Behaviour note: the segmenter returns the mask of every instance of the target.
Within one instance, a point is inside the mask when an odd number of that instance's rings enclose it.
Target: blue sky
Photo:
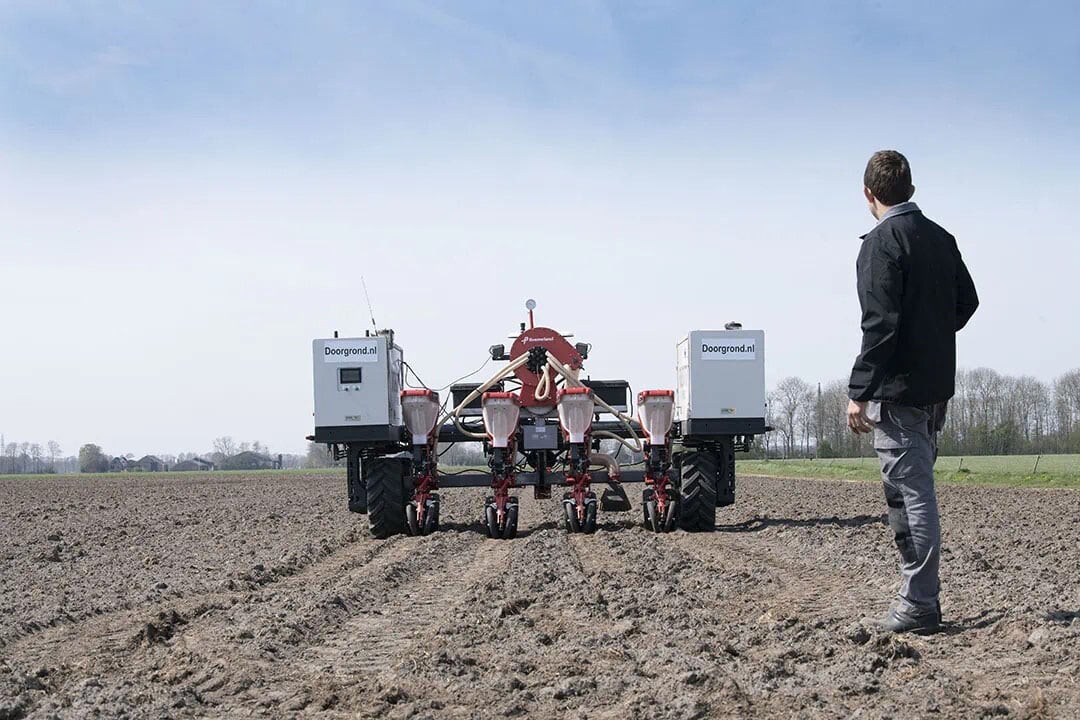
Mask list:
[[[862,167],[872,150],[895,146],[913,162],[918,202],[957,236],[983,297],[983,308],[960,338],[960,362],[1048,379],[1080,363],[1080,326],[1072,311],[1079,224],[1071,210],[1080,187],[1080,7],[1073,3],[655,2],[116,3],[8,2],[0,6],[0,294],[10,337],[56,337],[68,350],[43,356],[18,342],[0,357],[0,425],[9,436],[74,445],[94,438],[112,452],[197,451],[222,433],[298,450],[310,424],[309,339],[333,331],[360,332],[366,312],[357,277],[365,275],[380,324],[395,326],[410,361],[429,382],[442,384],[478,365],[485,348],[515,328],[524,298],[536,297],[543,321],[593,342],[595,376],[628,376],[636,387],[672,385],[674,341],[688,329],[716,327],[731,318],[766,330],[770,383],[790,373],[821,382],[845,376],[858,344],[853,265],[859,236],[873,224],[860,197]],[[76,359],[81,379],[77,390],[54,383]]]
[[[853,122],[890,129],[929,119],[927,103],[949,103],[937,120],[945,137],[977,119],[979,130],[1040,127],[1065,134],[1076,117],[1077,7],[1070,3],[908,3],[602,3],[408,2],[393,3],[8,3],[0,10],[5,134],[21,144],[67,152],[175,148],[266,150],[266,144],[281,143],[278,154],[364,152],[383,142],[402,142],[446,127],[486,132],[480,116],[500,125],[573,129],[645,139],[672,131],[717,127],[743,137],[748,122],[798,137],[847,138]]]

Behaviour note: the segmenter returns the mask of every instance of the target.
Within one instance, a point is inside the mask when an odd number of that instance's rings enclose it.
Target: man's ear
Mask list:
[[[875,198],[872,192],[869,188],[864,186],[864,195],[868,203],[872,204],[875,202]]]

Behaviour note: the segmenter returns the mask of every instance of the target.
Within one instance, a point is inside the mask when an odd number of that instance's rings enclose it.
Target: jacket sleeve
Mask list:
[[[957,270],[956,275],[957,286],[956,317],[956,330],[958,331],[963,328],[974,314],[979,305],[979,301],[974,283],[961,255],[954,239],[953,244],[955,253]]]
[[[855,361],[849,384],[849,398],[859,401],[872,400],[883,381],[890,360],[894,354],[897,345],[904,280],[903,272],[896,254],[889,251],[887,238],[874,235],[865,239],[857,261],[857,286],[862,315],[862,349]]]

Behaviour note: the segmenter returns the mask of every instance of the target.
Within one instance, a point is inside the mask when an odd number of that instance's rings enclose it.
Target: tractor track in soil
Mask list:
[[[317,580],[321,576],[336,575],[357,567],[368,568],[377,557],[393,548],[393,541],[384,545],[365,549],[348,548],[305,568],[297,574],[282,578],[269,577],[254,590],[219,592],[192,595],[169,603],[167,609],[149,614],[144,606],[138,609],[118,609],[59,623],[17,636],[10,642],[12,650],[33,661],[73,662],[88,654],[100,658],[111,657],[139,644],[155,642],[164,632],[170,632],[169,639],[191,622],[209,613],[221,611],[269,593]],[[89,637],[95,644],[89,648],[76,641]]]
[[[943,579],[946,632],[930,637],[884,637],[861,620],[883,612],[896,585],[895,560],[878,487],[853,483],[742,478],[736,507],[719,509],[716,533],[655,535],[641,527],[638,501],[630,512],[602,513],[595,535],[568,535],[561,529],[559,499],[537,501],[522,491],[520,537],[511,541],[488,540],[479,524],[482,490],[443,492],[444,530],[430,537],[375,540],[367,535],[363,517],[347,513],[341,476],[166,479],[150,476],[97,481],[0,481],[6,545],[0,550],[0,717],[194,717],[249,716],[436,718],[514,717],[647,718],[762,717],[1080,717],[1080,512],[1075,491],[1039,491],[946,486],[940,490],[945,536]]]
[[[313,676],[329,672],[340,679],[353,681],[366,675],[385,673],[393,674],[398,664],[408,658],[423,639],[427,638],[445,613],[461,605],[468,590],[497,571],[505,561],[510,551],[509,544],[483,542],[471,537],[473,541],[460,548],[448,550],[448,556],[423,555],[436,566],[423,565],[413,569],[407,583],[412,589],[410,594],[390,598],[379,609],[378,614],[362,613],[329,630],[324,644],[310,648],[304,657]],[[412,539],[410,553],[423,552],[422,540]]]

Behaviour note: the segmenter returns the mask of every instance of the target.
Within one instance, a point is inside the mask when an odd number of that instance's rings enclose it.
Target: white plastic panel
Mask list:
[[[314,423],[316,427],[364,426],[401,426],[402,418],[399,395],[401,384],[402,352],[398,347],[387,348],[388,342],[385,336],[361,338],[340,338],[318,339],[313,341]]]
[[[765,380],[765,347],[763,330],[691,331],[677,347],[676,419],[680,421],[692,419],[764,418],[766,401]]]

